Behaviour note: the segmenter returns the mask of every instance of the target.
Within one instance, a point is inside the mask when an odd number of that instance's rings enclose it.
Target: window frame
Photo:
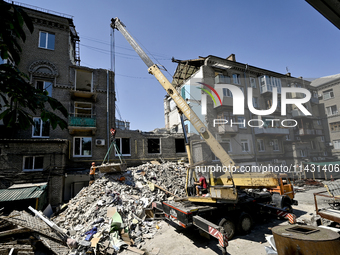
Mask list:
[[[92,137],[84,136],[77,136],[73,137],[73,157],[92,157],[93,145],[93,139]],[[81,155],[83,154],[77,155],[75,153],[75,148],[76,150],[75,146],[76,144],[75,140],[78,139],[82,139],[84,138],[90,138],[91,140],[91,148],[90,155]],[[80,143],[81,147],[80,145],[79,151],[81,152],[82,150],[82,143]]]
[[[39,37],[38,48],[44,49],[51,50],[55,50],[55,33],[48,32],[43,30],[39,31]],[[53,49],[52,48],[48,48],[49,43],[49,39],[50,35],[53,35]],[[41,46],[42,39],[41,36],[42,33],[45,33],[46,35],[46,39],[44,43],[44,46]]]
[[[256,89],[257,88],[256,79],[255,77],[250,77],[250,83],[252,88]]]
[[[232,73],[233,83],[233,84],[240,85],[241,84],[240,79],[240,74],[234,73],[233,75]]]
[[[322,92],[323,100],[326,100],[334,98],[334,93],[333,89],[330,89],[326,90]],[[325,96],[326,95],[329,97],[325,98]]]
[[[47,80],[37,79],[35,82],[35,88],[37,89],[41,89],[39,88],[38,87],[38,82],[43,82],[43,87],[42,91],[47,91],[48,93],[48,96],[51,97],[52,97],[53,91],[53,82]],[[46,84],[46,83],[50,83],[49,87],[48,85],[47,88],[49,88],[50,86],[51,90],[50,88],[50,92],[49,94],[49,90],[46,89]]]
[[[326,108],[326,112],[327,116],[332,116],[338,114],[337,105],[330,105],[332,106],[327,106]]]
[[[225,88],[222,89],[223,93],[223,97],[231,97],[232,98],[233,97],[232,93],[229,89]]]
[[[23,156],[23,164],[22,171],[25,172],[26,172],[43,171],[44,169],[42,165],[42,168],[36,168],[35,170],[34,166],[35,167],[36,158],[41,158],[43,159],[42,163],[44,166],[44,156],[42,155],[36,155],[34,156]],[[26,169],[25,167],[25,163],[27,158],[32,158],[33,162],[32,163],[32,167],[34,168],[30,169]]]
[[[242,139],[240,140],[242,152],[250,152],[250,148],[248,139]],[[247,144],[247,150],[243,150],[246,149],[243,144]]]
[[[339,148],[340,150],[340,139],[336,139],[338,140],[333,140],[333,143],[334,149],[338,150]]]
[[[273,143],[273,151],[280,151],[280,149],[279,140],[277,139],[272,139]],[[277,145],[277,150],[276,148]]]
[[[121,150],[122,146],[123,142],[122,144],[122,139],[128,139],[129,141],[129,154],[121,154],[123,153],[118,154],[115,148],[115,156],[131,156],[131,138],[129,137],[122,137],[114,139],[116,140],[116,144],[117,144],[117,140],[121,141],[119,143],[119,149]]]
[[[263,139],[257,139],[257,146],[258,152],[265,152],[265,144]],[[259,144],[259,141],[262,141],[262,143],[260,142]],[[258,147],[262,147],[262,149],[260,148]]]
[[[244,124],[246,125],[237,124],[238,126],[238,128],[245,129],[247,129],[246,122],[246,121],[245,117],[241,116],[237,116],[237,123],[244,121]],[[239,120],[242,119],[242,121]]]
[[[35,125],[32,125],[32,138],[49,138],[50,136],[50,125],[49,121],[42,121],[41,117],[33,117],[33,123],[35,119],[39,119],[40,125],[40,134],[38,135],[34,135],[35,131]],[[48,123],[48,134],[47,136],[43,136],[43,133],[44,123]]]

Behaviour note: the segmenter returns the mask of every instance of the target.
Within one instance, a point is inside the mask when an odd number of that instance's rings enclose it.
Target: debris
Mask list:
[[[26,228],[18,227],[20,228],[17,228],[5,231],[0,232],[0,237],[16,234],[21,233],[27,232],[31,232],[31,230]]]
[[[0,227],[5,231],[9,230],[1,227],[5,224],[19,226],[33,232],[34,237],[41,242],[55,254],[78,254],[95,253],[99,255],[104,254],[114,254],[124,248],[138,254],[146,253],[141,249],[145,243],[144,239],[152,239],[160,227],[153,220],[159,215],[150,208],[153,202],[186,196],[185,191],[185,177],[187,164],[170,162],[160,163],[156,161],[127,169],[125,172],[111,173],[106,173],[95,181],[90,187],[85,187],[73,198],[59,210],[58,214],[50,220],[32,208],[37,217],[32,216],[25,212],[13,211],[9,217],[0,216]],[[151,191],[148,186],[149,184],[156,188]],[[156,249],[153,254],[159,254]]]

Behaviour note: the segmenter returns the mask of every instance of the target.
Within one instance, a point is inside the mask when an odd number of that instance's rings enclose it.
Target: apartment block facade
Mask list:
[[[324,130],[329,133],[329,140],[326,140],[326,144],[331,150],[332,155],[338,159],[340,159],[340,105],[339,101],[340,93],[340,73],[335,75],[328,76],[326,77],[322,77],[312,81],[311,85],[317,89],[318,96],[320,103],[324,108],[324,113],[323,118],[327,120],[327,124]]]
[[[33,117],[34,124],[29,130],[18,130],[8,129],[1,125],[0,143],[1,155],[0,161],[1,189],[7,188],[14,184],[28,182],[48,182],[49,204],[56,205],[68,199],[79,191],[83,186],[88,184],[88,171],[92,161],[101,163],[109,145],[109,131],[115,124],[115,92],[112,72],[107,70],[90,68],[80,65],[79,44],[79,38],[71,16],[45,10],[22,6],[34,24],[34,30],[32,34],[26,31],[27,38],[25,43],[21,45],[22,49],[21,60],[18,68],[29,76],[29,81],[32,86],[47,91],[49,96],[55,98],[65,106],[69,113],[67,120],[69,128],[62,130],[60,128],[52,129],[49,123],[41,120],[39,113]]]
[[[237,165],[252,166],[268,165],[275,166],[285,165],[290,166],[302,165],[307,162],[318,162],[330,160],[331,152],[326,142],[329,141],[329,134],[323,130],[327,124],[323,118],[323,108],[319,103],[317,90],[307,80],[293,77],[289,74],[283,74],[237,62],[235,57],[232,53],[227,59],[214,56],[202,57],[191,60],[174,60],[178,65],[172,83],[178,90],[194,111],[213,134]],[[311,92],[311,99],[302,105],[312,114],[307,116],[294,104],[287,104],[285,115],[281,108],[282,88],[304,88]],[[175,132],[182,132],[179,116],[173,101],[170,97],[166,97],[164,101],[166,127]],[[190,142],[193,157],[196,162],[204,160],[212,163],[220,161],[213,154],[203,140],[192,140]],[[245,102],[234,100],[233,94],[228,88],[223,88],[222,84],[228,84],[236,86],[243,92]],[[266,110],[274,108],[273,112],[267,115],[257,115],[250,111],[248,105],[248,97],[255,110]],[[294,92],[285,94],[287,99],[300,99],[306,96],[302,93]],[[187,120],[185,130],[190,134],[198,134]],[[233,107],[243,107],[244,114],[233,114]],[[217,97],[205,84],[213,87],[221,99],[222,105],[218,101]],[[272,95],[275,87],[277,91],[277,99]],[[252,96],[248,95],[248,88],[251,88]]]

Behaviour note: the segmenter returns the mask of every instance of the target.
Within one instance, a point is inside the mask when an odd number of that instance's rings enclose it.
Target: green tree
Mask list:
[[[24,44],[27,38],[24,29],[25,25],[32,34],[34,27],[31,20],[22,8],[6,2],[2,0],[0,0],[0,46],[1,58],[14,64],[0,64],[0,95],[2,99],[0,103],[0,118],[6,127],[17,127],[21,129],[26,129],[33,125],[33,115],[40,114],[43,121],[49,121],[54,130],[58,125],[62,129],[67,128],[67,123],[63,118],[58,116],[58,113],[67,119],[68,113],[65,107],[57,100],[48,96],[47,92],[34,88],[28,81],[28,76],[20,71],[16,66],[20,63],[20,54],[22,50],[19,43],[20,39]],[[50,111],[48,105],[53,110]]]

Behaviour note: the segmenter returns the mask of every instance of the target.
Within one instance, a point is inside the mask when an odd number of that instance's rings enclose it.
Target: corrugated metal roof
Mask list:
[[[41,185],[43,186],[34,187],[11,189],[1,189],[0,192],[0,202],[9,201],[23,200],[28,199],[39,198],[47,187],[47,185]]]

